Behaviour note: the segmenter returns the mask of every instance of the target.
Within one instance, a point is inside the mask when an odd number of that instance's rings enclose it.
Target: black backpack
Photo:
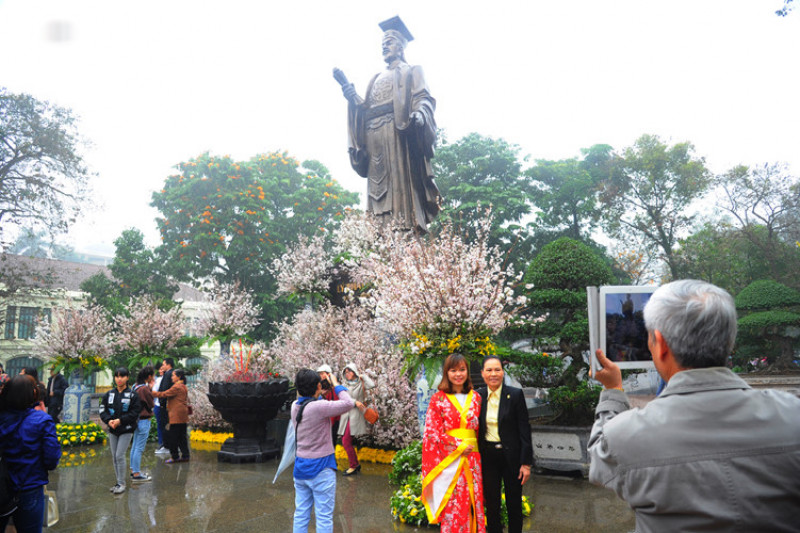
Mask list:
[[[18,508],[18,493],[14,490],[7,467],[7,463],[0,455],[0,517],[4,517],[13,513]]]

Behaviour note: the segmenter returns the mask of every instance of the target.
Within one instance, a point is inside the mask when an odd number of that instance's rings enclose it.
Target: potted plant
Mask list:
[[[49,357],[56,371],[62,371],[71,383],[65,392],[62,415],[65,423],[77,424],[87,422],[89,418],[91,394],[95,391],[84,385],[83,381],[85,377],[108,368],[108,362],[113,344],[111,323],[107,320],[103,311],[97,307],[89,307],[85,309],[53,308],[51,320],[40,327],[34,340],[35,351],[43,355]]]
[[[218,454],[218,460],[237,463],[248,462],[261,462],[280,454],[280,442],[267,436],[267,422],[275,418],[278,413],[294,396],[294,391],[290,389],[288,379],[281,376],[274,370],[275,361],[258,345],[247,345],[240,339],[237,346],[231,346],[230,358],[219,361],[210,371],[216,379],[208,381],[208,400],[224,419],[232,425],[234,436],[226,440]]]

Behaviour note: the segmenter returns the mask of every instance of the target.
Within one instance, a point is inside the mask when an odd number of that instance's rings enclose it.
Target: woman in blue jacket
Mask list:
[[[55,469],[61,456],[61,448],[56,435],[55,425],[52,418],[45,412],[34,409],[39,401],[35,380],[31,376],[19,375],[12,378],[3,389],[0,395],[0,454],[7,465],[12,486],[18,493],[19,501],[17,510],[11,515],[18,533],[41,532],[45,505],[44,486],[48,484],[48,471]],[[0,518],[0,531],[4,531],[9,520],[8,516]]]

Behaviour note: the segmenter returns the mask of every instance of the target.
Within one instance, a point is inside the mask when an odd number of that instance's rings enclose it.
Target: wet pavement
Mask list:
[[[122,495],[112,495],[108,490],[115,482],[108,447],[74,448],[67,451],[74,455],[62,458],[62,465],[50,475],[50,489],[57,492],[61,521],[49,531],[58,532],[105,532],[114,533],[155,531],[164,532],[291,532],[294,492],[290,470],[283,473],[276,483],[271,484],[278,464],[276,460],[264,463],[239,465],[217,462],[214,446],[192,442],[192,462],[169,465],[163,463],[164,456],[155,456],[153,444],[148,444],[142,459],[143,470],[152,476],[154,481],[132,485]],[[624,532],[634,530],[633,512],[612,492],[592,485],[582,479],[537,475],[523,489],[534,506],[532,515],[524,520],[524,532]],[[364,463],[361,474],[338,479],[334,532],[339,533],[368,533],[436,531],[435,527],[417,529],[393,520],[390,513],[389,498],[396,488],[387,482],[390,466]]]

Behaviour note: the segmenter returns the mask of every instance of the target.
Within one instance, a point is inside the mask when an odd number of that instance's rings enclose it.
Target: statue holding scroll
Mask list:
[[[431,163],[434,152],[436,129],[434,117],[435,101],[428,91],[421,67],[407,65],[404,56],[405,47],[413,38],[398,16],[379,24],[383,31],[382,54],[388,68],[373,77],[368,86],[365,99],[359,97],[354,87],[337,68],[333,73],[341,85],[348,104],[348,134],[350,161],[354,170],[368,181],[367,211],[400,227],[422,233],[427,232],[427,226],[439,213],[440,195],[434,179]]]

